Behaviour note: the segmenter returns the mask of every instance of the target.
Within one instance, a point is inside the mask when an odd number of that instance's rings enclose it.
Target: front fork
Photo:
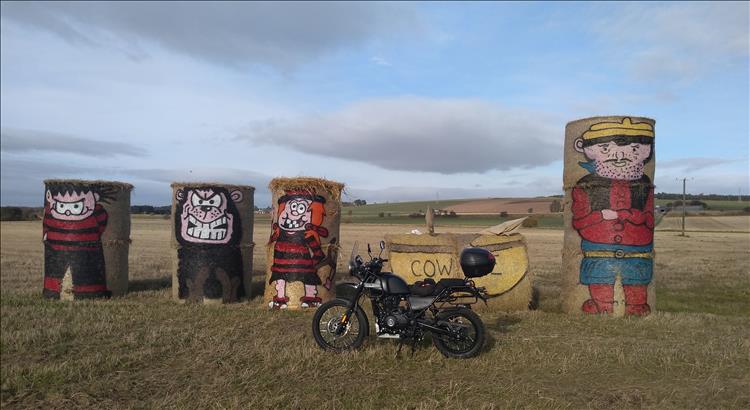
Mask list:
[[[356,288],[355,294],[349,301],[346,312],[341,318],[337,326],[336,331],[336,335],[339,336],[345,332],[349,324],[350,320],[356,309],[360,298],[363,292],[364,284],[360,283]]]

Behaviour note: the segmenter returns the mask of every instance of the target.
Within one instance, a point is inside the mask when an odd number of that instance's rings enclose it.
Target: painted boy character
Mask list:
[[[59,300],[64,276],[69,272],[72,280],[72,291],[75,299],[110,297],[111,293],[106,286],[105,264],[101,239],[107,225],[108,214],[99,202],[109,200],[109,193],[95,186],[87,186],[70,183],[48,183],[45,195],[45,212],[43,222],[43,234],[45,253],[44,280],[43,297]]]
[[[645,164],[653,157],[654,128],[648,123],[632,123],[630,117],[619,122],[607,122],[594,124],[575,141],[575,149],[584,154],[589,161],[580,165],[592,172],[580,179],[572,192],[573,226],[582,238],[583,259],[580,268],[580,283],[589,286],[590,298],[582,304],[582,311],[588,313],[611,313],[613,309],[615,279],[618,274],[622,281],[627,315],[646,315],[651,312],[647,300],[647,286],[651,282],[653,269],[653,250],[654,207],[653,186],[650,179],[644,173]]]
[[[221,187],[180,188],[176,192],[175,233],[176,237],[181,246],[178,250],[178,264],[179,298],[194,301],[200,301],[204,298],[219,299],[226,303],[235,301],[240,297],[243,268],[241,251],[238,247],[242,234],[240,216],[239,212],[235,204],[241,202],[243,198],[242,192],[238,190],[230,191]]]
[[[300,297],[301,308],[316,307],[323,301],[317,295],[317,285],[321,285],[321,280],[318,274],[318,268],[326,263],[327,258],[321,248],[320,237],[328,237],[328,230],[321,226],[325,216],[324,204],[326,198],[304,191],[288,191],[278,201],[278,209],[276,221],[272,224],[272,232],[269,242],[274,242],[274,253],[269,284],[275,283],[276,294],[269,304],[269,308],[286,309],[289,299],[286,293],[286,283],[291,282],[302,282],[304,286],[304,296]]]

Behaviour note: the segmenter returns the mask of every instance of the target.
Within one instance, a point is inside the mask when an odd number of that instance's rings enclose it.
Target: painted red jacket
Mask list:
[[[291,233],[286,231],[281,230],[271,239],[276,241],[274,248],[274,255],[273,264],[271,270],[275,273],[286,273],[313,274],[317,272],[315,265],[323,259],[325,255],[322,251],[320,242],[312,235],[305,235],[304,231]],[[309,254],[312,250],[312,256]]]
[[[101,248],[101,237],[107,225],[108,214],[100,204],[97,204],[92,214],[88,217],[82,220],[65,220],[55,219],[52,215],[49,207],[45,207],[45,214],[43,222],[43,232],[46,236],[46,243],[50,245],[53,249],[61,251],[92,251]]]
[[[653,212],[654,206],[653,187],[649,178],[645,176],[638,180],[633,181],[609,179],[592,174],[580,179],[572,193],[573,226],[584,240],[599,243],[629,245],[649,245],[653,240],[654,217]],[[605,220],[601,211],[605,209],[610,209],[617,212],[617,218],[610,220]]]

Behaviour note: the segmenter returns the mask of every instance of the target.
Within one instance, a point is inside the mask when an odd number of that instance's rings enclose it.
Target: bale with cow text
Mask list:
[[[431,279],[437,282],[441,279],[464,278],[459,257],[462,250],[468,246],[484,248],[492,252],[496,259],[496,266],[489,275],[473,279],[477,286],[485,287],[490,297],[487,305],[495,309],[507,311],[525,310],[530,309],[533,295],[530,276],[528,270],[528,256],[525,241],[522,235],[516,234],[507,235],[438,233],[433,235],[423,234],[406,234],[386,235],[386,240],[390,269],[409,283]],[[480,308],[485,304],[479,303],[475,307]]]

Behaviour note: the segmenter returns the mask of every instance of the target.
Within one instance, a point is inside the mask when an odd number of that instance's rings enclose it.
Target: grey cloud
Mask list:
[[[261,63],[284,67],[290,67],[344,47],[362,44],[379,35],[392,35],[407,30],[413,32],[418,23],[411,6],[406,4],[355,2],[80,2],[2,2],[2,18],[52,32],[69,42],[130,49],[129,55],[138,56],[142,54],[142,43],[151,42],[170,50],[212,62],[234,66],[242,66],[248,63]]]
[[[144,181],[155,187],[162,186],[163,190],[159,193],[159,198],[163,198],[166,192],[166,204],[170,201],[171,190],[169,186],[172,182],[212,182],[243,185],[249,185],[255,187],[254,201],[256,206],[268,206],[271,201],[271,195],[267,187],[272,177],[263,174],[239,169],[225,168],[197,168],[195,169],[131,169],[122,171],[126,174]]]
[[[112,157],[120,155],[133,156],[142,156],[146,154],[146,150],[139,146],[125,143],[100,141],[61,134],[35,130],[27,130],[3,128],[0,132],[0,150],[10,153],[33,152],[45,152],[68,153],[100,157]]]
[[[749,45],[747,17],[748,11],[748,2],[667,2],[663,3],[623,3],[607,9],[608,15],[591,24],[592,28],[613,52],[612,58],[629,67],[636,79],[659,82],[692,82],[707,71],[721,68],[734,63],[746,63]]]
[[[690,158],[685,158],[661,161],[657,163],[657,168],[676,169],[680,169],[694,171],[702,170],[710,167],[744,161],[739,159],[733,159],[709,157],[688,157]]]
[[[369,203],[424,201],[439,199],[441,200],[458,199],[497,198],[518,197],[530,197],[552,195],[562,193],[558,183],[556,189],[551,190],[529,184],[515,188],[473,188],[451,187],[407,187],[403,186],[380,189],[363,189],[351,188],[347,189],[344,200],[364,199]]]
[[[216,182],[243,185],[250,185],[258,189],[265,189],[270,181],[271,177],[263,174],[239,169],[223,168],[197,168],[195,169],[133,169],[125,171],[128,174],[146,180],[165,183],[180,182]]]
[[[171,190],[169,183],[177,181],[214,182],[251,185],[256,187],[255,202],[258,206],[270,205],[271,198],[267,185],[271,177],[262,174],[236,169],[211,168],[190,170],[184,169],[131,169],[111,167],[70,165],[59,161],[55,162],[21,159],[3,155],[0,165],[0,197],[2,205],[33,206],[41,206],[43,199],[43,180],[50,178],[66,178],[118,180],[131,183],[135,186],[131,203],[136,204],[163,205],[171,203]]]
[[[750,175],[747,173],[728,172],[730,173],[719,173],[708,175],[698,174],[687,180],[687,194],[727,194],[734,195],[738,194],[738,189],[745,197],[750,191]],[[658,173],[655,180],[656,192],[682,193],[682,183],[683,173],[671,173]]]
[[[254,123],[238,137],[252,142],[279,145],[307,153],[365,162],[390,170],[423,171],[449,174],[541,166],[560,159],[562,153],[560,132],[562,125],[543,113],[530,113],[513,110],[486,101],[470,99],[433,99],[413,97],[370,100],[351,105],[339,111],[292,121],[270,121]]]
[[[75,166],[60,162],[56,163],[21,159],[7,157],[3,155],[0,165],[0,200],[3,205],[34,206],[42,206],[43,200],[43,180],[51,178],[104,179],[104,175],[112,175],[112,170],[100,168]]]

